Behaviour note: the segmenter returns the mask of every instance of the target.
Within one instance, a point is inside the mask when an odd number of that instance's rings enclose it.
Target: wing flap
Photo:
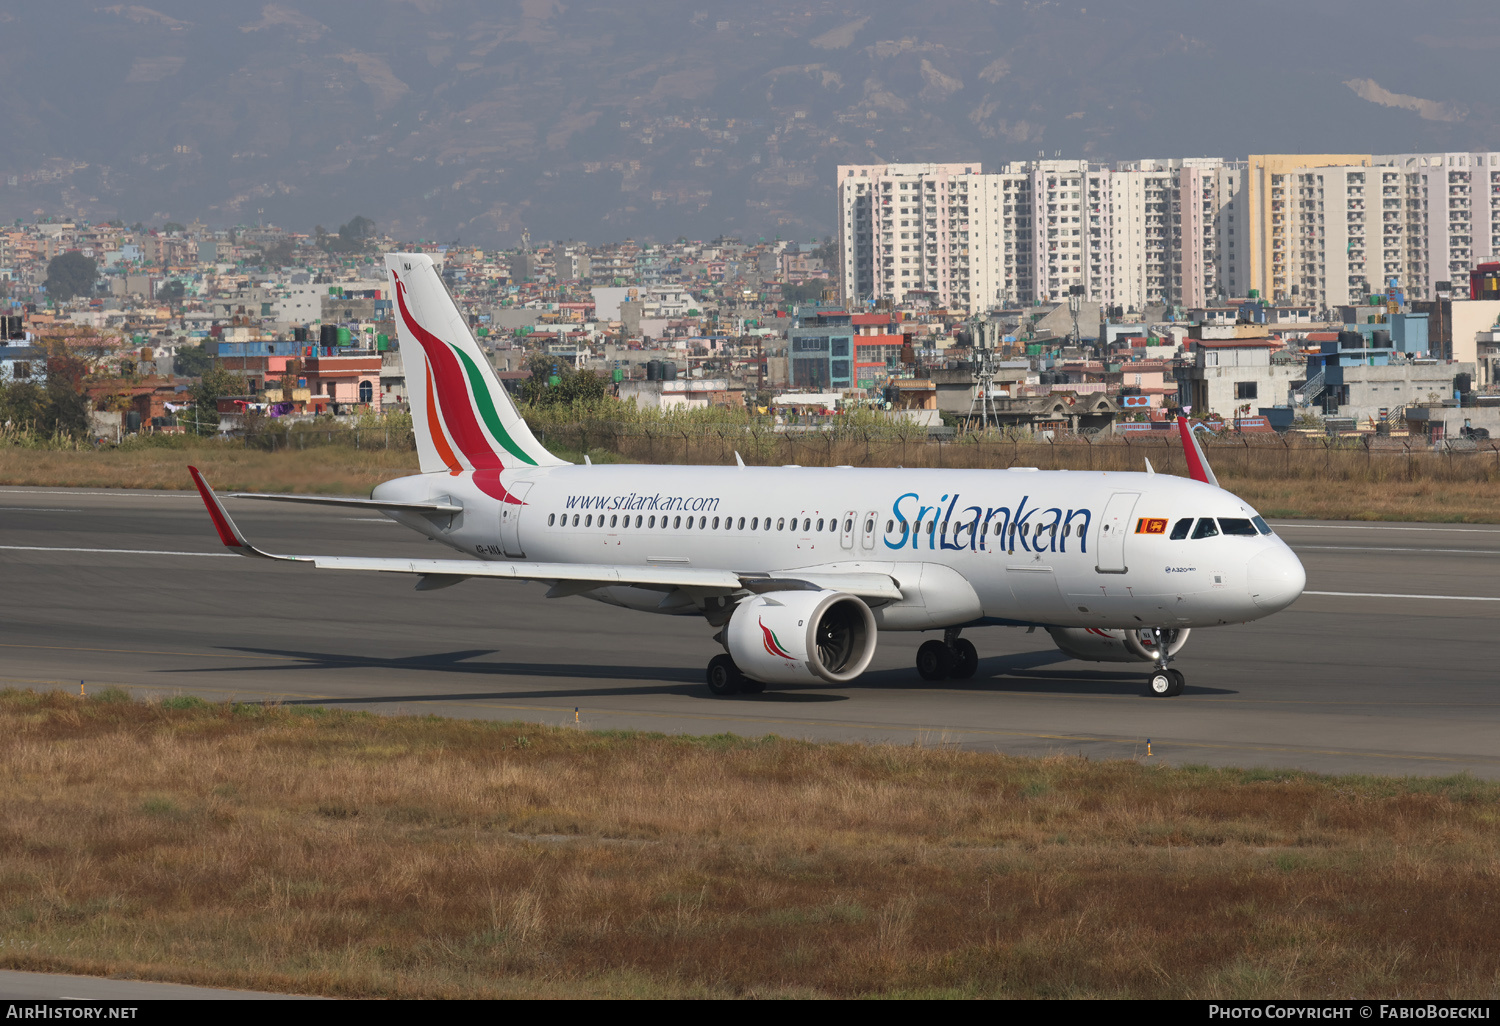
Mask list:
[[[297,494],[261,493],[228,493],[227,497],[245,499],[265,500],[383,511],[408,512],[423,514],[452,515],[463,512],[463,507],[452,503],[430,502],[404,502],[370,499]]]
[[[371,571],[444,576],[481,577],[546,582],[588,582],[600,587],[616,585],[636,585],[667,588],[687,587],[729,592],[741,590],[740,576],[730,571],[696,568],[612,565],[606,564],[564,564],[536,562],[429,559],[406,559],[330,556],[304,557],[321,569]]]

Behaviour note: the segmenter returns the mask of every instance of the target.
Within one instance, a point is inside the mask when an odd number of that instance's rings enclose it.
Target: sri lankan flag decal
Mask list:
[[[764,646],[768,653],[776,657],[793,660],[794,656],[783,648],[773,631],[764,625],[763,620],[757,620],[762,631]]]
[[[1167,518],[1138,518],[1135,530],[1135,534],[1144,534],[1157,535],[1166,533],[1168,522]]]

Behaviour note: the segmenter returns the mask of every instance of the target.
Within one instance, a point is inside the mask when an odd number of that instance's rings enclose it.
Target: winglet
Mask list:
[[[189,466],[188,469],[211,518],[222,543],[227,547],[243,555],[267,558],[283,558],[262,551],[249,543],[235,525],[218,497],[213,491],[196,467]]]
[[[1191,479],[1218,487],[1219,484],[1200,446],[1186,417],[1178,416],[1177,423]]]

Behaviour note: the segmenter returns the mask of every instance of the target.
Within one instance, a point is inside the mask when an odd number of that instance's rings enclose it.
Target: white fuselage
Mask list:
[[[1306,579],[1298,559],[1245,502],[1225,490],[1188,479],[1156,474],[1052,471],[609,465],[556,467],[503,472],[500,482],[518,502],[503,502],[480,490],[468,474],[427,474],[386,482],[373,492],[377,499],[415,501],[450,499],[465,509],[453,517],[390,514],[400,522],[479,559],[599,564],[688,566],[752,572],[884,573],[896,578],[909,599],[876,613],[881,629],[913,630],[984,623],[1116,628],[1209,626],[1257,619],[1287,606],[1300,594]],[[660,612],[695,613],[691,603],[664,603],[661,591],[613,586],[589,593],[600,600]],[[1173,530],[1191,517],[1189,536],[1173,540]],[[1196,525],[1208,517],[1216,534]]]

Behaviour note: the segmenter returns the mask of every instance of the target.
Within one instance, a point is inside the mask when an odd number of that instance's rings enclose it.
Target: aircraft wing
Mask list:
[[[228,497],[277,501],[383,511],[410,512],[428,514],[450,515],[462,512],[464,507],[455,504],[435,502],[402,502],[360,498],[296,494],[256,493],[230,493]]]
[[[400,573],[419,575],[418,589],[427,590],[452,584],[471,576],[596,586],[633,585],[664,590],[689,589],[705,595],[752,591],[769,591],[813,587],[847,592],[868,599],[895,601],[903,596],[892,577],[882,574],[800,574],[790,571],[767,574],[742,574],[727,570],[688,567],[550,563],[528,561],[452,559],[417,559],[276,554],[264,551],[248,541],[229,516],[221,501],[195,467],[188,467],[223,544],[244,556],[312,564],[316,568]],[[586,588],[571,587],[559,593],[575,593]]]

